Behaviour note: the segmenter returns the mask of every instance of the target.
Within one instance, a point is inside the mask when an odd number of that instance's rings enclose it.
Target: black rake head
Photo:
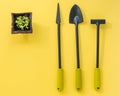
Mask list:
[[[105,19],[91,19],[91,24],[97,24],[95,25],[105,24],[106,23]]]

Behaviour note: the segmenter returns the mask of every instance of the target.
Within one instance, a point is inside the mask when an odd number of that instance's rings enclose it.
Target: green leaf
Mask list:
[[[17,27],[21,29],[22,30],[28,29],[29,27],[30,20],[29,19],[27,16],[18,16],[15,21]]]

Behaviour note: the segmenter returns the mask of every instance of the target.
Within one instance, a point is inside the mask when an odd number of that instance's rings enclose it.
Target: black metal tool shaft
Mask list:
[[[58,67],[61,68],[62,67],[61,64],[61,45],[60,42],[61,44],[60,40],[61,42],[60,35],[60,24],[58,24]]]
[[[80,68],[80,62],[79,49],[79,40],[78,27],[78,23],[76,26],[76,49],[77,61],[77,68]]]
[[[96,49],[96,68],[99,68],[99,45],[100,41],[99,34],[99,26],[101,25],[97,24],[97,42],[96,46],[97,44]]]
[[[60,21],[61,23],[60,16],[60,11],[59,4],[58,2],[57,9],[57,13],[56,20],[58,33],[58,68],[62,68],[61,63],[61,43],[60,40],[61,42],[60,35]]]

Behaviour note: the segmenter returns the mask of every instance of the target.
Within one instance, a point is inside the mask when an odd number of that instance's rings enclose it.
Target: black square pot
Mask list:
[[[12,30],[11,28],[12,34],[25,33],[32,33],[32,12],[27,12],[25,13],[14,13],[10,14],[12,15]],[[24,30],[21,30],[21,28],[19,28],[15,22],[16,20],[18,19],[16,18],[20,16],[27,16],[29,20],[29,23],[28,28],[24,28]]]

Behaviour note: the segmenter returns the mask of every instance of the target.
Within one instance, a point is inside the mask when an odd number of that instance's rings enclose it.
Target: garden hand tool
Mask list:
[[[82,85],[82,84],[81,80],[82,82],[81,73],[80,63],[79,50],[79,39],[78,28],[78,24],[83,22],[83,18],[82,13],[78,5],[75,4],[72,8],[70,12],[69,21],[69,23],[74,24],[75,24],[76,34],[76,49],[77,63],[77,67],[75,75],[76,73],[76,82],[75,86],[76,84],[76,88],[77,90],[81,89]]]
[[[58,30],[58,63],[57,76],[57,87],[58,91],[62,91],[63,89],[63,70],[61,64],[61,48],[60,35],[60,21],[61,23],[60,17],[60,13],[59,2],[57,6],[57,11],[56,22]]]
[[[94,76],[94,86],[96,90],[100,89],[100,74],[99,61],[99,37],[100,31],[99,33],[100,24],[105,24],[105,19],[92,19],[91,22],[91,24],[96,24],[97,28],[97,40],[96,53],[96,66]]]

